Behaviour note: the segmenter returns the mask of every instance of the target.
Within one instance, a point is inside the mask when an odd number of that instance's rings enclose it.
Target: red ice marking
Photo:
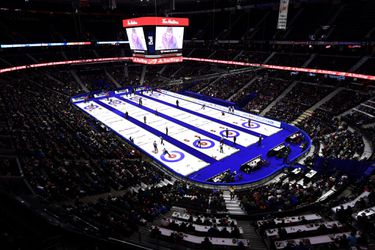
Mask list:
[[[170,154],[170,157],[168,158],[175,158],[177,156],[174,154]]]
[[[203,146],[207,145],[207,142],[201,142],[202,147]]]

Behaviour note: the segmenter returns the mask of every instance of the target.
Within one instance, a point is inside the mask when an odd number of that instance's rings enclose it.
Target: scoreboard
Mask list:
[[[130,47],[133,53],[134,61],[140,63],[153,64],[166,63],[170,63],[182,61],[182,52],[183,46],[184,28],[189,25],[189,18],[157,17],[140,17],[138,18],[127,19],[123,20],[123,26],[126,30]]]

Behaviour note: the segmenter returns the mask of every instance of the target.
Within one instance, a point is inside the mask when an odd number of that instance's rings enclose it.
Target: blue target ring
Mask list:
[[[242,123],[242,126],[246,128],[255,129],[260,127],[260,124],[252,121],[251,120],[250,127],[248,126],[248,122],[246,122]]]
[[[214,147],[215,145],[214,141],[206,139],[201,139],[201,146],[198,145],[198,141],[200,140],[195,140],[193,143],[194,146],[198,148],[207,149]]]
[[[234,136],[238,137],[240,134],[240,133],[234,130],[228,130],[228,138],[233,138]],[[222,130],[220,133],[220,135],[226,138],[226,130]]]
[[[85,106],[84,109],[87,110],[91,111],[100,107],[97,105],[87,105],[89,106]]]
[[[136,101],[140,101],[138,100],[142,97],[136,96],[132,97],[131,96],[130,100]]]
[[[115,105],[121,104],[123,103],[119,100],[113,100],[111,103]]]
[[[182,152],[178,151],[173,151],[169,152],[170,154],[170,156],[167,154],[162,153],[160,156],[160,157],[163,161],[170,162],[177,162],[183,160],[185,156]]]

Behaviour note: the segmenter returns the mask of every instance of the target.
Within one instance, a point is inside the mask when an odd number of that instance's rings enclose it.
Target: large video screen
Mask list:
[[[183,43],[184,27],[171,27],[168,26],[164,27],[156,27],[156,36],[155,49],[158,50],[165,50],[182,49],[183,45]]]
[[[126,28],[126,30],[130,47],[133,50],[141,50],[145,51],[147,50],[146,43],[144,35],[143,28],[141,27],[137,27],[133,28]]]

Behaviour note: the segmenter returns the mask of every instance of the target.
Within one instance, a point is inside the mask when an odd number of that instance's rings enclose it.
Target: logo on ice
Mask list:
[[[162,24],[179,24],[179,22],[173,19],[169,19],[163,18],[162,20]]]

